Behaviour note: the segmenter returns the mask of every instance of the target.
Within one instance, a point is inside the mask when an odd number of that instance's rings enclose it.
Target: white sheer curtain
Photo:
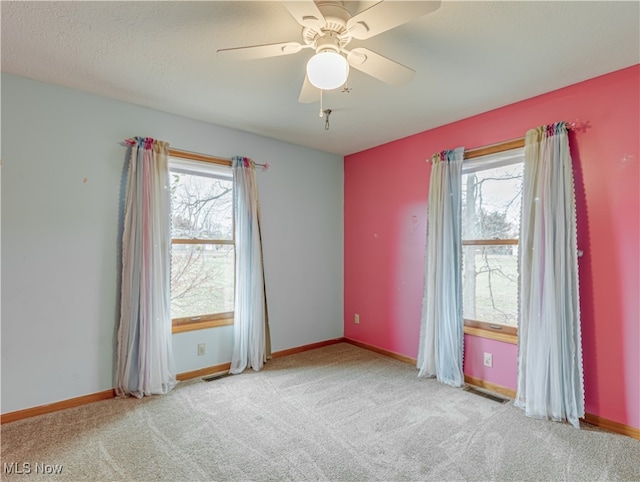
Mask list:
[[[250,367],[258,372],[270,356],[270,344],[264,279],[257,184],[254,161],[241,157],[234,157],[233,162],[236,259],[236,288],[234,322],[234,340],[230,373],[237,374]]]
[[[568,420],[574,427],[579,428],[579,418],[584,416],[584,396],[578,284],[578,269],[574,183],[566,123],[561,122],[529,130],[525,140],[525,161],[520,242],[521,310],[519,331],[518,385],[515,405],[523,408],[527,416],[558,421]]]
[[[127,141],[131,147],[127,181],[122,254],[121,307],[118,335],[118,355],[116,375],[117,394],[122,395],[132,395],[140,398],[147,395],[168,393],[174,386],[176,381],[171,341],[170,290],[170,201],[169,193],[168,144],[154,139],[141,137]]]
[[[462,165],[465,149],[461,147],[454,150],[447,151],[434,155],[429,188],[424,293],[421,322],[420,343],[417,364],[421,378],[435,376],[440,382],[458,387],[464,384],[463,367],[463,327],[462,304],[461,241]]]

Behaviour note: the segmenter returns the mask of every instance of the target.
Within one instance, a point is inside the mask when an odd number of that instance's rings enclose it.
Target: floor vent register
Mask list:
[[[485,398],[489,399],[498,403],[504,404],[509,403],[510,399],[503,397],[499,395],[487,392],[468,385],[464,387],[463,386],[463,390]]]

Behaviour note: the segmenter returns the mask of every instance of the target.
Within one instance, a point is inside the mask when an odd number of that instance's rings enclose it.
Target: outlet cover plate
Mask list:
[[[490,353],[486,353],[485,351],[484,356],[484,366],[491,367],[492,367],[492,354]]]

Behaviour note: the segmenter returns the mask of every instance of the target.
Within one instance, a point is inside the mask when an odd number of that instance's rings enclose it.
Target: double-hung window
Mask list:
[[[171,157],[169,161],[171,202],[171,310],[173,333],[232,324],[233,320],[235,279],[235,251],[233,213],[233,183],[231,167]]]
[[[523,149],[516,149],[464,161],[463,165],[462,192],[462,246],[463,312],[466,332],[499,339],[515,341],[517,334],[518,306],[518,270],[519,228],[521,209],[522,183],[524,160]]]

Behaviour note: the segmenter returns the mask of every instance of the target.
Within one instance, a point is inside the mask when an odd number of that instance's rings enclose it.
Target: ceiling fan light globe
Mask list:
[[[324,51],[316,54],[307,62],[307,76],[312,85],[321,90],[330,90],[335,89],[341,86],[346,82],[349,71],[349,66],[347,60],[341,55],[332,51]]]

